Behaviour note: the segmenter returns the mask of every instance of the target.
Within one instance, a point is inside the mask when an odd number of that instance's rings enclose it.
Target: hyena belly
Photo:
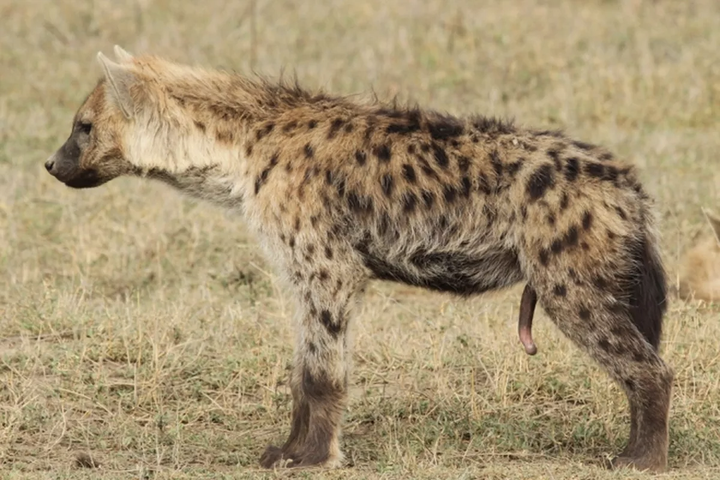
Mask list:
[[[490,228],[482,214],[473,214],[476,206],[471,204],[457,212],[450,211],[437,221],[426,218],[404,218],[400,215],[395,216],[393,225],[402,225],[403,231],[412,233],[399,234],[391,227],[385,228],[380,220],[378,227],[365,230],[361,240],[354,243],[354,248],[359,254],[364,264],[375,278],[399,282],[420,287],[467,296],[505,287],[521,281],[523,277],[517,251],[508,245],[507,235],[499,235]]]
[[[355,247],[376,279],[395,281],[415,286],[462,295],[472,295],[508,286],[518,282],[523,278],[517,254],[513,251],[499,248],[489,248],[473,252],[458,248],[439,248],[431,249],[425,245],[419,245],[413,249],[393,253],[386,248],[376,248],[362,244]]]

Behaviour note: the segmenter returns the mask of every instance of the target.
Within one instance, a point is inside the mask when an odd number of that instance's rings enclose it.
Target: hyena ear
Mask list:
[[[130,63],[133,59],[133,55],[128,52],[117,45],[115,45],[113,50],[117,61],[120,63]]]
[[[710,225],[713,230],[717,240],[720,242],[720,217],[715,215],[707,209],[702,209]]]
[[[122,111],[126,118],[131,119],[134,113],[134,102],[130,90],[132,86],[138,82],[136,75],[126,66],[120,65],[110,60],[103,54],[100,51],[97,56],[99,62],[103,68],[107,81],[111,88],[109,92],[112,99]]]

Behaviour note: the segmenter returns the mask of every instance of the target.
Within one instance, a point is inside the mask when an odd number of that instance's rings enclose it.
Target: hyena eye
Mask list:
[[[90,133],[92,129],[92,123],[84,122],[80,122],[78,125],[78,130],[83,133],[87,134],[91,134]]]

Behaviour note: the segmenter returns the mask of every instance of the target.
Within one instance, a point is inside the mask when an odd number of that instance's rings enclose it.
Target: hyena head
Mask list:
[[[173,144],[174,138],[169,138],[171,130],[174,137],[181,134],[184,126],[177,111],[180,107],[169,102],[160,85],[158,74],[161,69],[173,71],[173,66],[153,57],[136,58],[115,45],[116,63],[98,52],[97,58],[105,74],[76,113],[69,138],[45,163],[46,170],[60,181],[73,188],[87,188],[99,186],[119,176],[146,171],[169,153],[162,150]],[[174,129],[165,128],[172,122]]]

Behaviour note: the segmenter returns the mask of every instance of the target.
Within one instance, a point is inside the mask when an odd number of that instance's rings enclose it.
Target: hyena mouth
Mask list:
[[[97,171],[93,169],[88,169],[80,172],[71,178],[62,182],[67,186],[78,189],[97,187],[106,181],[100,177]]]

